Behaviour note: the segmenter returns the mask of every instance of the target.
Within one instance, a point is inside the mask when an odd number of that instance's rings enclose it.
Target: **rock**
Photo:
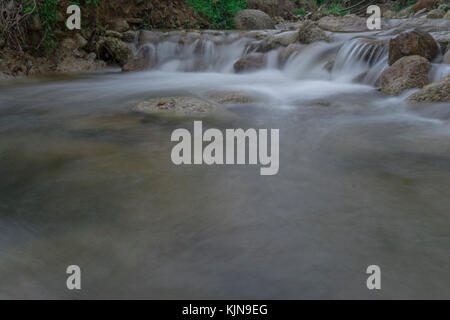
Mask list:
[[[427,18],[430,19],[439,19],[444,17],[446,13],[446,12],[440,9],[433,9],[435,10],[431,10],[427,15]]]
[[[127,18],[126,20],[128,24],[140,25],[144,23],[144,20],[141,18]]]
[[[325,65],[324,64],[324,69],[328,71],[328,72],[332,72],[333,66],[334,68],[335,60],[336,59],[330,59],[330,61],[329,59]]]
[[[111,30],[107,30],[105,33],[105,36],[108,37],[114,37],[120,39],[122,39],[122,34],[119,32]]]
[[[30,28],[30,30],[35,31],[40,31],[42,28],[42,24],[40,18],[41,17],[37,14],[35,14],[31,16],[29,24]]]
[[[288,32],[284,32],[276,34],[270,37],[267,42],[267,49],[270,50],[280,47],[286,47],[293,43],[297,42],[298,40],[298,32],[294,31],[286,31]]]
[[[408,9],[413,11],[416,12],[423,9],[430,9],[435,5],[437,1],[435,0],[419,0],[419,1],[409,8]]]
[[[326,33],[318,27],[317,27],[315,23],[311,21],[306,21],[299,29],[298,33],[299,39],[299,41],[303,43],[308,44],[318,41],[330,41],[330,37],[328,37]]]
[[[266,64],[267,60],[267,56],[265,54],[259,53],[260,54],[256,54],[248,55],[238,60],[234,65],[234,70],[238,73],[248,71],[255,70],[263,68]]]
[[[261,30],[257,30],[253,31],[249,31],[242,34],[243,37],[252,38],[256,40],[262,40],[269,37],[270,35],[271,34],[267,31]]]
[[[164,97],[162,98],[154,98],[141,102],[136,105],[136,110],[148,114],[160,116],[179,117],[191,117],[200,118],[210,116],[215,114],[219,114],[223,111],[218,106],[200,99],[191,97]]]
[[[366,19],[353,15],[348,15],[344,17],[326,16],[319,20],[318,25],[321,29],[334,32],[359,32],[368,31],[367,26]]]
[[[133,31],[127,31],[122,34],[122,40],[129,43],[133,43],[135,40],[137,36],[137,32]]]
[[[6,41],[4,37],[2,37],[4,36],[0,34],[0,48],[1,50],[4,46],[5,48],[6,42]]]
[[[123,66],[122,71],[127,72],[138,71],[142,71],[148,69],[152,66],[152,52],[148,46],[144,46],[139,50],[138,54],[130,58],[128,62]]]
[[[437,43],[429,33],[416,29],[404,32],[397,36],[391,39],[389,43],[389,65],[391,65],[401,58],[405,56],[418,55],[426,58],[431,61],[432,59],[436,57],[439,52],[439,49]]]
[[[187,33],[181,37],[179,39],[178,43],[184,45],[190,45],[194,43],[196,41],[202,38],[201,34],[198,32],[189,32]]]
[[[160,32],[156,32],[144,30],[141,30],[138,37],[138,47],[144,45],[142,44],[151,43],[155,44],[159,42],[163,34]]]
[[[67,56],[57,65],[56,72],[61,73],[76,73],[80,72],[93,71],[102,69],[106,67],[106,63],[104,61],[100,61],[88,60],[71,56]]]
[[[398,20],[397,19],[393,20],[383,21],[383,29],[391,29],[382,33],[389,34],[396,34],[416,28],[424,32],[433,32],[450,31],[450,21],[446,19],[426,19],[413,17],[413,18]]]
[[[278,58],[278,62],[280,65],[284,65],[292,55],[299,53],[302,49],[301,48],[298,44],[292,44],[287,47],[282,49],[279,53]]]
[[[117,61],[121,65],[125,65],[128,61],[132,53],[131,49],[127,44],[120,40],[116,38],[110,37],[102,38],[99,42],[99,47],[103,46],[107,51],[113,60]]]
[[[79,47],[78,46],[77,42],[74,39],[70,38],[66,38],[62,40],[61,45],[60,45],[62,50],[66,51],[70,51],[71,52]]]
[[[270,29],[274,29],[275,25],[274,21],[267,14],[263,12],[258,10],[247,9],[243,10],[237,12],[234,18],[234,22],[236,29],[241,30],[257,30]]]
[[[394,16],[394,12],[391,10],[387,10],[383,12],[383,17],[387,19],[392,19]]]
[[[247,94],[242,92],[228,91],[215,91],[211,92],[208,92],[205,96],[206,99],[214,101],[215,103],[222,104],[242,104],[253,103],[258,101],[258,99]]]
[[[400,59],[382,73],[381,78],[381,82],[382,92],[391,95],[397,95],[406,89],[417,88],[421,88],[429,82],[428,74],[431,68],[431,63],[423,57],[415,55],[413,56],[408,56]]]
[[[427,9],[423,8],[425,9],[420,10],[413,15],[414,17],[418,17],[425,16],[425,15],[427,11]]]
[[[286,19],[292,19],[294,15],[292,14],[295,12],[296,8],[294,1],[276,0],[247,0],[248,8],[251,9],[255,9],[260,10],[266,13],[272,17],[276,17]]]
[[[70,123],[71,129],[76,130],[123,130],[137,127],[141,124],[141,120],[137,117],[124,114],[116,114],[118,115],[86,116],[75,120]]]
[[[96,53],[92,52],[88,54],[84,57],[84,58],[89,61],[93,61],[91,62],[95,61],[95,60],[97,57]]]
[[[431,83],[432,84],[427,85],[417,92],[408,97],[408,100],[416,101],[421,102],[445,102],[450,103],[450,74],[439,81]]]
[[[429,34],[436,40],[441,48],[441,52],[445,52],[449,47],[448,45],[450,41],[450,31],[443,31],[439,32],[433,32]]]
[[[446,19],[450,19],[450,11],[447,11],[447,12],[443,18]]]
[[[109,23],[111,30],[116,31],[121,33],[124,32],[128,31],[130,29],[129,25],[126,20],[122,19],[115,19],[109,22]]]
[[[0,72],[0,80],[10,80],[12,77],[4,73]]]
[[[79,34],[77,32],[74,36],[74,39],[77,45],[77,48],[81,48],[87,45],[88,43],[88,41]]]
[[[446,52],[443,58],[443,63],[448,64],[450,64],[450,50]]]

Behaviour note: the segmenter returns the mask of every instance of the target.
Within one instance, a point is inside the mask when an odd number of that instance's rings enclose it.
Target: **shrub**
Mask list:
[[[197,13],[206,18],[211,23],[214,28],[219,29],[231,29],[234,27],[233,22],[233,18],[236,13],[237,12],[243,9],[248,9],[247,0],[187,0],[188,5],[189,5],[195,9]]]

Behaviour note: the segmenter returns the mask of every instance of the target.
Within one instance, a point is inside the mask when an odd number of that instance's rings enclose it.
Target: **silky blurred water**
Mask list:
[[[0,84],[0,298],[117,298],[194,299],[413,298],[450,298],[450,110],[448,104],[409,105],[400,97],[385,97],[372,86],[326,75],[321,68],[309,75],[301,70],[310,70],[298,61],[285,69],[268,68],[259,72],[239,75],[218,71],[186,72],[165,69],[131,74],[113,72],[69,77],[18,80]],[[280,173],[274,176],[259,176],[259,166],[174,166],[170,159],[172,131],[177,128],[193,128],[192,120],[156,118],[136,112],[133,107],[136,102],[153,97],[188,95],[200,97],[213,90],[238,91],[260,98],[256,103],[222,106],[237,115],[230,119],[205,119],[202,126],[220,128],[280,128]],[[82,291],[74,292],[66,289],[66,267],[74,264],[82,268]],[[382,291],[369,291],[366,286],[366,267],[373,264],[380,265],[382,272]]]

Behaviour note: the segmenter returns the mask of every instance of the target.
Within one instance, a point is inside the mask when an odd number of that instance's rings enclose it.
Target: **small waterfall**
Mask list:
[[[281,64],[279,58],[285,48],[281,47],[267,52],[267,69],[278,69],[285,75],[294,79],[304,80],[308,79],[317,80],[330,80],[349,83],[356,82],[372,85],[376,85],[379,78],[388,65],[388,41],[362,37],[346,40],[340,40],[333,42],[318,42],[307,45],[299,44],[293,45],[292,50],[287,53],[285,60]],[[146,42],[139,46],[148,48],[152,69],[169,72],[211,72],[232,73],[234,63],[247,54],[257,52],[266,39],[259,39],[242,33],[221,31],[183,32],[178,31],[165,33],[158,32],[146,34]],[[447,72],[440,70],[436,74]]]
[[[366,38],[356,38],[344,43],[337,55],[332,71],[332,75],[333,79],[346,80],[350,81],[356,79],[367,84],[375,85],[381,74],[387,66],[388,55],[388,51],[387,41],[383,40],[377,40]]]
[[[165,34],[155,37],[154,41],[141,45],[151,47],[155,62],[151,64],[153,68],[158,70],[176,72],[199,72],[204,71],[229,72],[233,71],[233,64],[244,55],[246,46],[251,39],[238,37],[240,36],[236,34],[228,34],[224,32],[214,32],[210,31],[201,33],[178,33],[170,35]]]

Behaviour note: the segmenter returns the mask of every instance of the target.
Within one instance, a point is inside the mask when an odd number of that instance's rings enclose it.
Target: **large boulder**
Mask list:
[[[234,18],[234,22],[236,29],[241,30],[257,30],[270,29],[274,29],[275,25],[274,21],[267,14],[263,12],[258,10],[247,9],[237,12]]]
[[[430,61],[438,55],[439,51],[438,45],[434,39],[429,33],[415,29],[413,30],[404,32],[395,37],[390,40],[389,47],[389,65],[391,65],[401,58],[405,56],[418,55],[426,58]]]
[[[239,73],[249,71],[258,70],[256,69],[261,69],[265,66],[267,61],[267,57],[265,54],[259,53],[258,54],[254,54],[248,55],[240,59],[234,64],[234,68],[235,72]]]
[[[221,109],[216,105],[200,99],[192,97],[165,97],[161,98],[154,98],[140,102],[136,106],[136,110],[140,112],[156,116],[175,117],[188,117],[203,118],[214,114],[221,113]]]
[[[157,43],[160,41],[164,33],[156,31],[141,30],[138,37],[138,43],[137,45],[138,47],[148,43],[156,44]]]
[[[415,55],[416,56],[408,56],[400,59],[382,73],[381,78],[381,82],[382,92],[391,95],[397,95],[405,90],[415,88],[420,88],[429,83],[429,78],[428,74],[431,68],[431,63],[423,57]]]
[[[367,26],[366,19],[364,18],[353,15],[348,15],[344,17],[328,16],[324,17],[319,20],[318,25],[321,29],[334,32],[361,32],[368,31]]]
[[[303,43],[308,44],[318,41],[330,41],[330,37],[321,29],[313,22],[308,20],[299,27],[298,33],[299,41]]]
[[[291,19],[293,16],[294,11],[295,13],[296,7],[294,1],[278,0],[247,0],[247,2],[249,9],[255,9],[260,10],[266,13],[272,17],[281,17],[285,19]]]
[[[124,42],[119,39],[112,37],[104,37],[99,40],[98,44],[99,48],[104,48],[107,52],[112,60],[117,61],[121,66],[125,65],[128,61],[132,54],[131,48]]]
[[[439,81],[431,83],[423,88],[417,92],[408,97],[408,100],[423,102],[450,102],[450,74]]]
[[[286,31],[288,32],[284,32],[276,34],[270,37],[267,42],[267,49],[270,50],[280,47],[286,47],[293,43],[297,42],[298,40],[298,32],[294,31]]]

